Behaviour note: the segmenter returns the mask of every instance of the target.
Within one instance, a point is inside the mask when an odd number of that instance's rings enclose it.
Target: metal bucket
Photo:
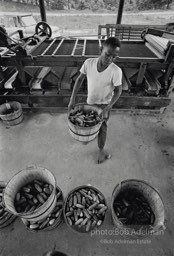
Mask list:
[[[27,219],[31,221],[37,221],[41,220],[50,214],[54,208],[56,203],[56,184],[55,179],[52,173],[46,169],[41,167],[37,167],[35,164],[35,166],[31,166],[19,172],[8,182],[6,187],[4,191],[3,198],[5,206],[8,210],[9,212],[22,218]],[[46,202],[44,203],[38,208],[31,212],[22,213],[18,213],[15,208],[14,203],[17,192],[19,192],[20,188],[24,186],[35,179],[37,179],[48,183],[52,185],[53,186],[53,190]]]
[[[126,180],[121,182],[121,183],[116,185],[112,194],[111,203],[111,211],[113,223],[119,228],[121,234],[124,236],[132,238],[134,237],[139,238],[144,238],[157,232],[163,231],[165,228],[164,221],[165,223],[165,211],[163,202],[161,197],[158,191],[153,187],[146,182],[141,180],[131,179],[130,180]],[[128,189],[135,189],[137,190],[145,197],[149,204],[155,216],[155,221],[153,225],[145,226],[146,233],[145,231],[137,230],[137,225],[136,227],[132,225],[131,226],[131,227],[124,224],[120,221],[116,214],[114,210],[114,202],[116,198],[120,192],[125,190]]]

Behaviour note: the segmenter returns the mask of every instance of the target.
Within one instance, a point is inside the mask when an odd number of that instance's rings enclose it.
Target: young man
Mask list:
[[[75,83],[71,98],[68,107],[69,112],[75,105],[75,97],[85,76],[87,76],[87,90],[88,88],[87,103],[90,105],[97,105],[103,109],[101,116],[104,121],[103,122],[98,135],[98,146],[99,150],[98,155],[98,163],[102,163],[106,159],[110,159],[111,155],[105,152],[104,149],[106,139],[107,131],[107,122],[109,118],[110,111],[112,107],[121,95],[122,89],[122,71],[117,65],[113,63],[118,56],[120,49],[120,41],[114,37],[110,37],[104,42],[101,48],[101,53],[99,58],[90,58],[86,60],[80,70],[80,74],[77,79]]]

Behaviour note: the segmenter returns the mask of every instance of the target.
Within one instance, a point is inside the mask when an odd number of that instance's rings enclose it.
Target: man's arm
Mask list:
[[[73,107],[74,109],[75,103],[75,98],[80,87],[82,83],[82,82],[86,75],[82,73],[81,72],[79,76],[78,76],[74,85],[73,91],[72,93],[68,107],[68,111],[70,111]]]
[[[118,85],[120,86],[116,86],[114,90],[114,94],[110,102],[106,107],[106,108],[103,109],[102,114],[103,119],[107,119],[108,117],[108,113],[119,98],[122,92],[122,85]]]
[[[120,86],[115,87],[114,92],[114,94],[110,102],[107,107],[108,110],[110,110],[119,98],[122,92],[122,85],[118,85]]]

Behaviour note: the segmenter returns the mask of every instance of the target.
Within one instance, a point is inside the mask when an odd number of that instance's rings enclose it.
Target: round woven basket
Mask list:
[[[100,194],[104,199],[104,203],[107,207],[107,203],[105,198],[103,194],[96,188],[90,185],[84,185],[77,187],[70,191],[65,199],[63,209],[63,213],[65,221],[65,222],[70,229],[78,233],[88,233],[95,228],[96,228],[96,226],[91,229],[88,231],[87,231],[83,228],[79,228],[79,227],[74,225],[72,226],[68,223],[66,215],[66,208],[70,195],[75,192],[81,189],[91,189]],[[99,228],[103,225],[105,218],[107,210],[106,210],[102,224],[98,227],[97,225],[97,228]]]
[[[22,122],[23,118],[23,113],[21,104],[19,102],[15,102],[15,101],[13,102],[5,103],[0,106],[0,117],[5,125],[13,126],[18,124]]]
[[[145,181],[133,179],[129,179],[131,180],[127,180],[123,181],[115,187],[113,193],[112,192],[111,205],[111,210],[113,223],[120,229],[120,234],[122,234],[127,237],[134,238],[132,237],[140,238],[144,238],[154,233],[165,229],[165,224],[164,226],[165,218],[165,211],[163,202],[161,197],[158,191]],[[141,229],[139,233],[136,226],[130,225],[128,226],[122,223],[117,216],[114,210],[114,202],[119,193],[126,190],[127,189],[135,189],[141,193],[146,199],[148,202],[155,216],[155,221],[153,225],[145,226],[145,231],[141,232]]]
[[[50,214],[54,208],[56,203],[56,184],[55,179],[52,173],[46,169],[41,167],[38,167],[35,165],[32,166],[27,168],[17,173],[7,184],[4,191],[3,198],[5,206],[8,210],[9,212],[22,218],[27,219],[31,221],[37,221],[42,220],[42,219]],[[42,205],[31,212],[22,213],[18,213],[15,208],[14,203],[16,194],[18,193],[21,188],[27,184],[36,179],[43,181],[52,185],[53,186],[53,190],[46,202],[42,204]]]
[[[102,121],[91,127],[81,127],[73,124],[69,119],[69,114],[68,117],[68,125],[71,136],[77,140],[81,142],[87,142],[91,141],[97,137],[95,136],[97,136],[102,123]],[[98,113],[99,116],[103,110],[95,106],[84,104],[77,104],[73,110],[73,112],[80,111],[94,111]],[[72,114],[72,111],[71,112]]]

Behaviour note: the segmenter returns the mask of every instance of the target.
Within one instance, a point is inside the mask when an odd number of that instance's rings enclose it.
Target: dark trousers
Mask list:
[[[98,136],[98,148],[101,150],[104,148],[106,140],[107,134],[107,122],[109,118],[108,116],[108,119],[107,120],[105,119],[102,124],[99,131]],[[103,109],[108,105],[97,105],[101,108]],[[109,112],[109,116],[110,116],[110,110]]]

